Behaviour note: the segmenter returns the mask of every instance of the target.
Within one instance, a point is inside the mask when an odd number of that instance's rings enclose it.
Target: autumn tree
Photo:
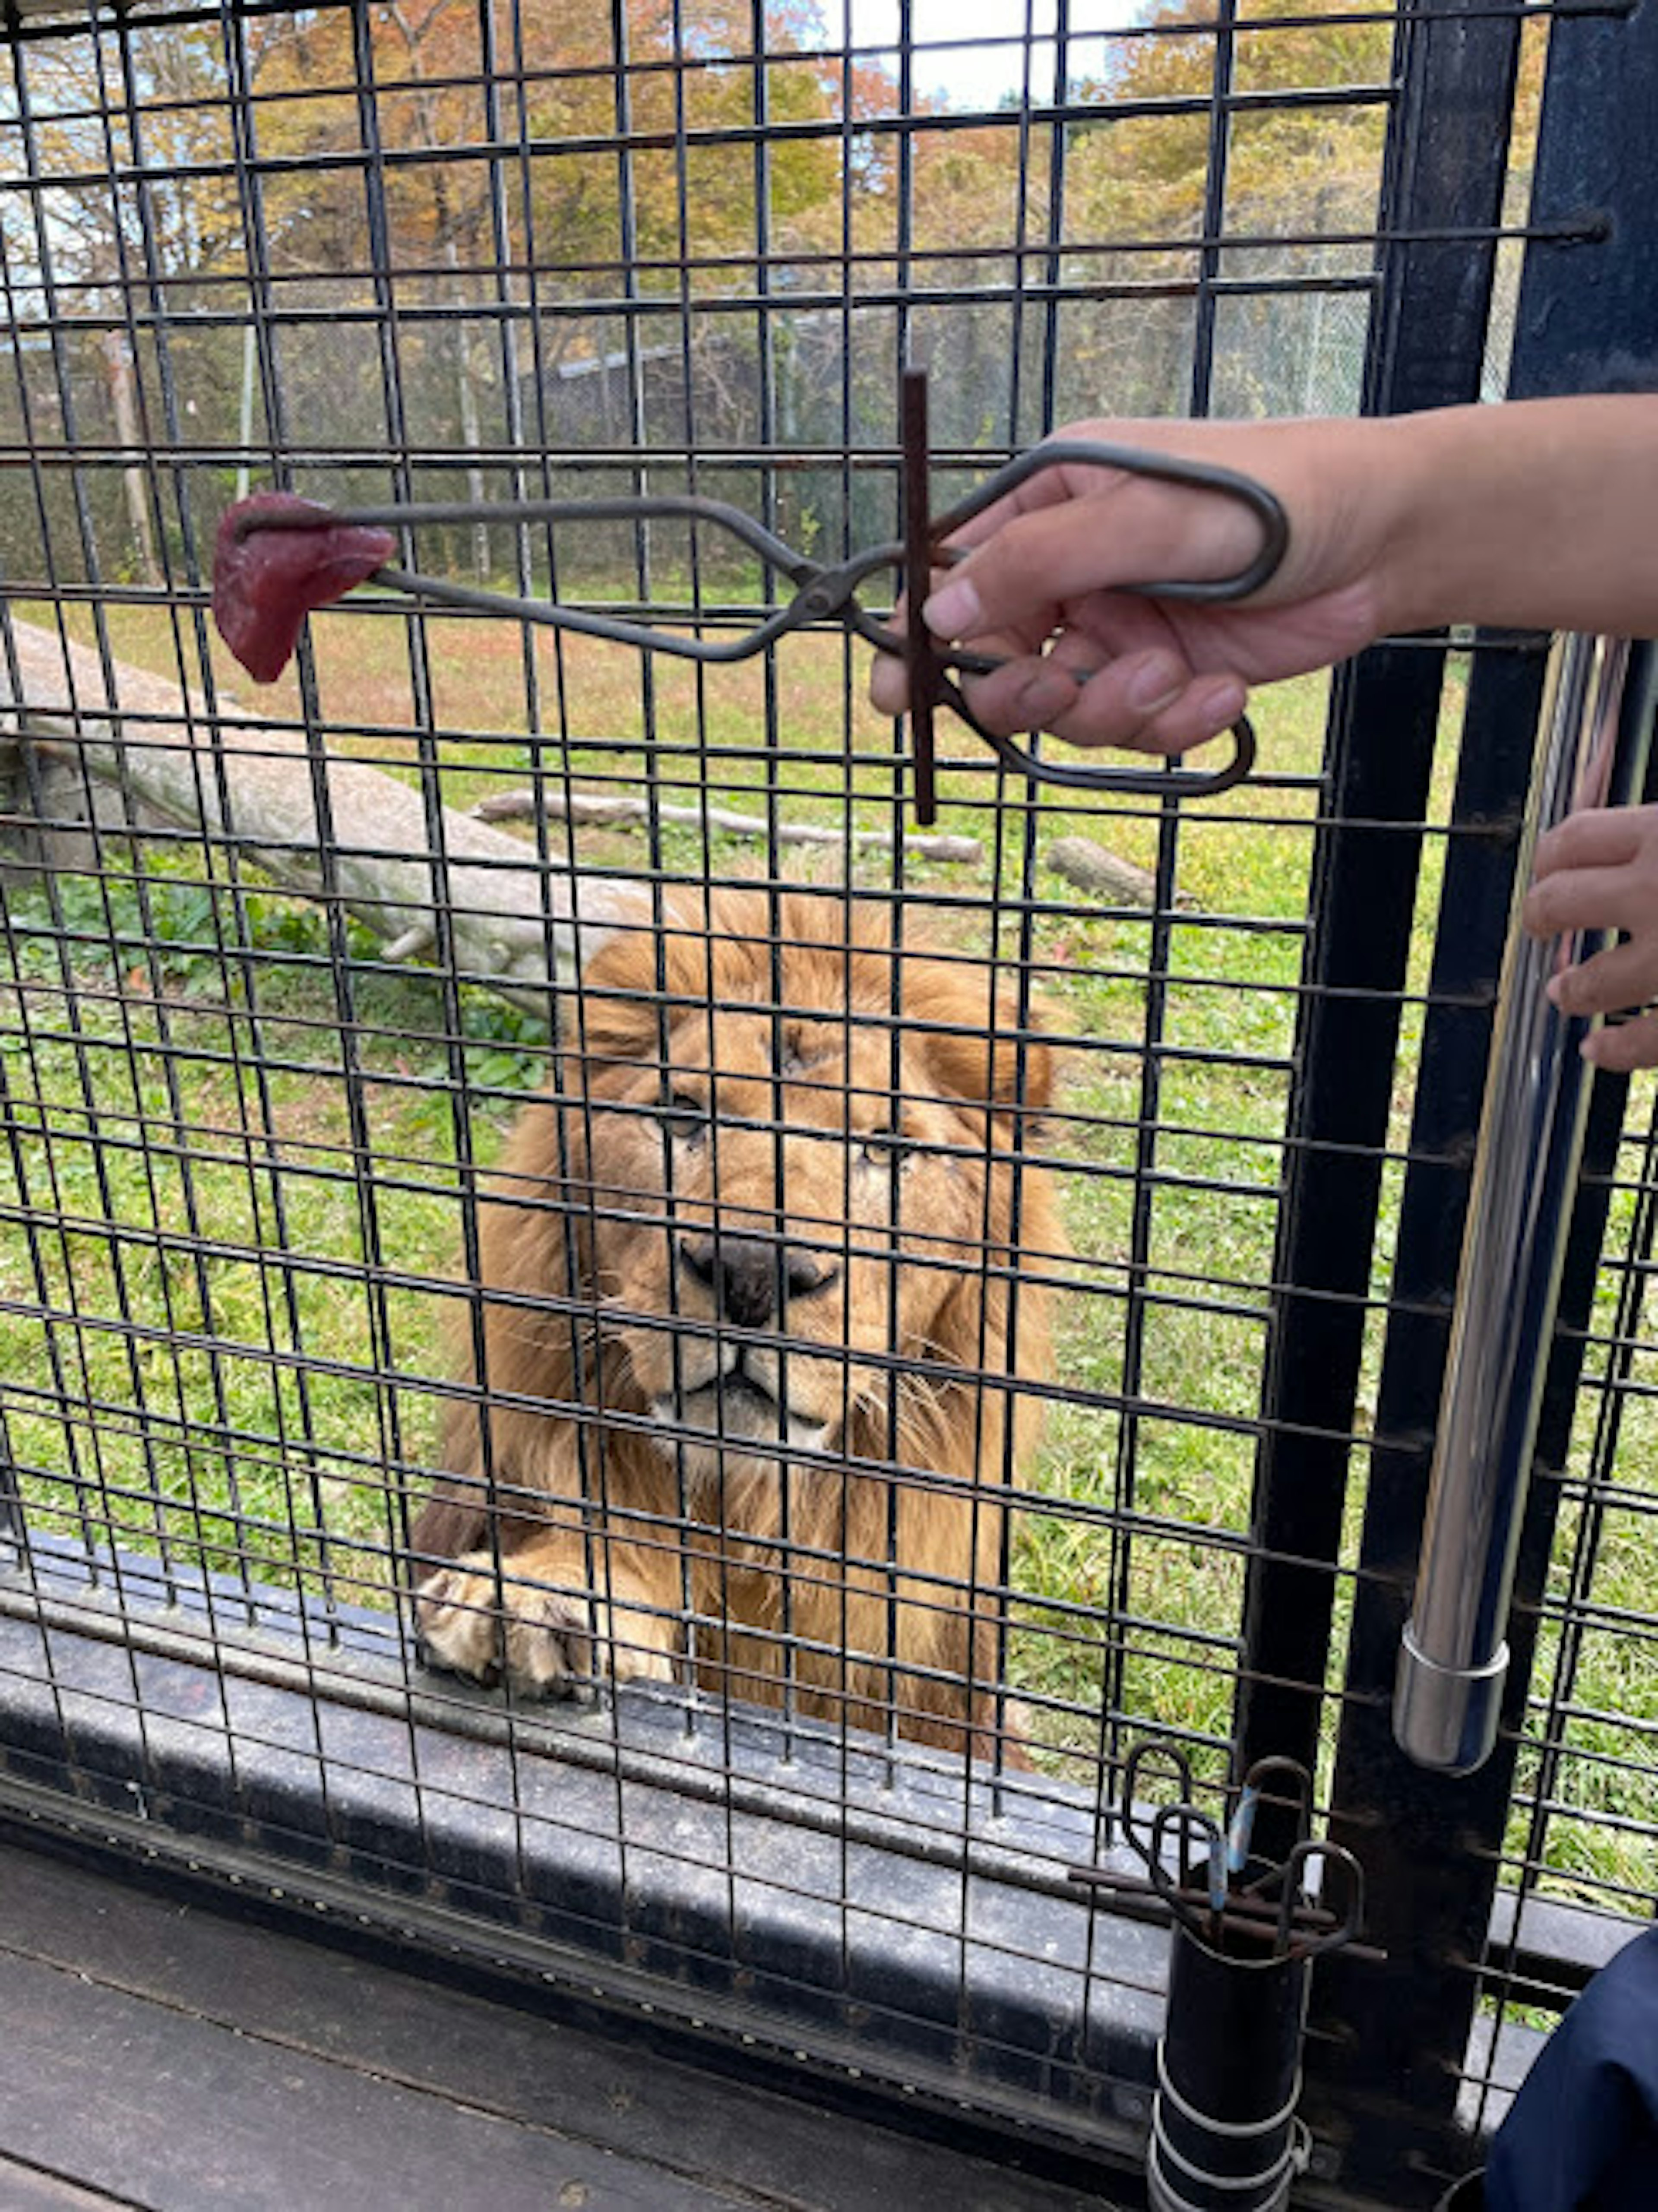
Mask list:
[[[117,31],[82,27],[52,38],[13,43],[0,94],[0,174],[27,187],[0,198],[0,246],[12,300],[23,301],[26,326],[17,330],[17,388],[11,399],[37,444],[60,438],[79,451],[107,442],[133,458],[168,428],[155,418],[155,380],[143,378],[141,349],[168,342],[152,315],[159,287],[221,266],[240,240],[240,209],[224,156],[223,73],[214,31],[198,25]],[[126,458],[118,471],[131,568],[147,583],[161,580],[152,487],[140,459]],[[78,560],[80,526],[49,493],[63,520],[53,538],[65,562]],[[87,513],[101,518],[106,477],[88,467],[79,478]],[[38,326],[27,326],[29,301],[43,309]]]
[[[1251,29],[1247,16],[1223,37],[1205,0],[1167,0],[1144,17],[1140,35],[1118,43],[1105,76],[1083,90],[1099,114],[1073,126],[1066,174],[1067,234],[1072,240],[1137,241],[1138,252],[1090,256],[1094,274],[1187,296],[1199,274],[1254,282],[1300,281],[1303,291],[1235,295],[1220,310],[1218,377],[1211,403],[1230,412],[1355,404],[1366,320],[1363,294],[1317,282],[1367,277],[1373,270],[1394,62],[1393,23],[1351,19],[1339,0],[1319,0],[1284,25]],[[1181,308],[1180,363],[1165,341],[1161,370],[1151,380],[1095,364],[1095,387],[1110,407],[1183,406],[1190,318]],[[1543,40],[1527,37],[1522,52],[1512,129],[1518,167],[1528,160],[1540,93]],[[1217,164],[1212,105],[1218,94],[1236,96]],[[1346,331],[1346,360],[1327,357],[1321,338]],[[1369,88],[1375,98],[1354,101],[1352,91]]]
[[[46,305],[22,340],[9,408],[38,400],[35,436],[67,405],[82,441],[141,452],[164,391],[210,419],[216,443],[242,442],[236,394],[269,398],[273,443],[340,455],[339,490],[384,494],[386,467],[349,457],[427,453],[476,496],[506,488],[525,447],[695,449],[711,467],[723,445],[890,443],[901,346],[933,360],[938,440],[963,447],[1029,440],[1050,409],[1179,410],[1193,395],[1193,299],[1205,276],[1302,283],[1301,294],[1230,297],[1219,307],[1217,405],[1324,401],[1317,331],[1326,309],[1363,335],[1363,294],[1332,289],[1370,270],[1393,50],[1388,24],[1314,18],[1220,33],[1200,0],[1158,0],[1052,123],[1007,111],[964,120],[939,99],[902,108],[899,79],[877,59],[835,53],[811,0],[767,0],[758,52],[753,0],[574,0],[500,11],[468,0],[365,0],[355,7],[238,15],[234,26],[88,27],[15,45],[0,107],[0,162],[24,188],[0,199],[11,296]],[[794,473],[777,495],[829,535],[884,533],[892,519],[884,477]],[[133,463],[117,504],[135,567],[155,572],[155,487]],[[255,98],[232,117],[223,41],[229,37]],[[1215,94],[1238,94],[1215,162]],[[1287,354],[1306,392],[1259,368]]]

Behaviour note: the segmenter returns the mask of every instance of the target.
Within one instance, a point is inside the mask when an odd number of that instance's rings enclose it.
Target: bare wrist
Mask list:
[[[1658,631],[1658,556],[1655,556],[1652,520],[1658,513],[1658,397],[1628,395],[1469,406],[1401,418],[1394,422],[1383,593],[1390,628],[1417,629],[1456,623],[1647,635]]]
[[[1386,471],[1382,595],[1388,629],[1398,633],[1485,618],[1484,605],[1503,599],[1505,583],[1491,571],[1514,528],[1504,495],[1506,429],[1502,409],[1468,405],[1389,419],[1382,464]]]

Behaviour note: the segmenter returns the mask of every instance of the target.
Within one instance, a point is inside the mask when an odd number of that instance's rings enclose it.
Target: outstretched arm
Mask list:
[[[939,578],[924,611],[928,627],[944,641],[1008,658],[1008,665],[970,684],[975,713],[1005,734],[1043,728],[1073,741],[1180,753],[1235,721],[1251,685],[1331,665],[1383,633],[1462,622],[1643,635],[1658,631],[1658,396],[1629,395],[1451,409],[1400,417],[1262,422],[1083,422],[1060,434],[1169,451],[1251,474],[1277,494],[1290,517],[1290,546],[1278,575],[1248,602],[1206,608],[1125,593],[1123,584],[1230,574],[1254,556],[1255,524],[1234,501],[1089,465],[1042,471],[962,532],[967,556]],[[894,713],[904,705],[902,667],[883,657],[872,684],[877,706]]]

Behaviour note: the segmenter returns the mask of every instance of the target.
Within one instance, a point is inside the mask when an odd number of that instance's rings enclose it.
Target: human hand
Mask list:
[[[1238,720],[1250,685],[1325,667],[1357,650],[1387,626],[1387,556],[1394,516],[1391,476],[1375,422],[1311,421],[1246,425],[1164,422],[1078,423],[1056,435],[1145,447],[1227,466],[1254,477],[1278,495],[1290,516],[1290,544],[1277,574],[1246,602],[1200,605],[1126,592],[1123,585],[1224,577],[1243,569],[1260,550],[1260,523],[1236,500],[1084,463],[1042,470],[965,526],[951,544],[969,549],[963,559],[939,574],[923,612],[935,635],[1006,662],[992,674],[966,680],[974,714],[1000,735],[1042,729],[1080,744],[1114,744],[1172,755],[1205,741]],[[896,714],[905,708],[905,669],[896,656],[878,658],[871,692],[878,708]]]
[[[1524,927],[1540,939],[1581,930],[1624,932],[1626,939],[1557,969],[1546,987],[1550,1000],[1564,1015],[1585,1017],[1644,1007],[1658,995],[1658,805],[1583,811],[1570,816],[1538,841],[1533,884],[1521,908]],[[1643,1012],[1636,1018],[1591,1030],[1582,1047],[1584,1057],[1597,1067],[1620,1072],[1658,1066],[1658,1013]]]

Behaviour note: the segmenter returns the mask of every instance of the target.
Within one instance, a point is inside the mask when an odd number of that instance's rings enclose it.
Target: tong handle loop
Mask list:
[[[1113,589],[1189,604],[1216,604],[1242,599],[1262,587],[1278,570],[1289,544],[1289,520],[1277,495],[1255,479],[1230,468],[1144,448],[1094,441],[1056,440],[1032,447],[999,469],[932,526],[935,539],[944,539],[1032,477],[1056,466],[1093,465],[1229,498],[1246,507],[1261,527],[1261,542],[1254,556],[1239,572],[1217,579],[1123,582]]]
[[[1155,1809],[1137,1825],[1136,1814],[1143,1810],[1142,1775],[1148,1764],[1159,1761],[1174,1780],[1181,1803],[1189,1803],[1193,1796],[1193,1783],[1189,1761],[1179,1746],[1154,1738],[1143,1738],[1127,1748],[1123,1765],[1119,1812],[1123,1837],[1151,1873],[1157,1869],[1157,1854],[1150,1835],[1155,1825]]]
[[[1097,767],[1048,759],[987,727],[974,713],[958,684],[941,673],[939,689],[956,713],[989,745],[1006,769],[1036,783],[1094,793],[1106,792],[1178,800],[1217,796],[1234,787],[1250,774],[1259,750],[1253,726],[1246,714],[1231,726],[1233,756],[1221,769],[1209,771],[1181,769]]]

